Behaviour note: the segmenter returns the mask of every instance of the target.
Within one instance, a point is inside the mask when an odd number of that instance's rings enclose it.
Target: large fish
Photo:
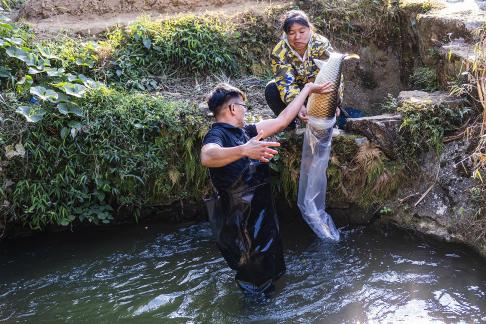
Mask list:
[[[316,59],[314,61],[320,70],[314,82],[317,84],[323,84],[327,82],[333,82],[333,92],[322,94],[311,94],[308,101],[307,107],[308,115],[311,117],[324,118],[333,118],[335,115],[338,102],[341,79],[342,65],[345,60],[350,59],[359,59],[359,56],[355,54],[344,54],[333,52],[331,52],[328,60],[324,61]]]
[[[341,79],[342,63],[349,58],[360,58],[356,55],[350,55],[331,52],[330,57],[327,61],[314,60],[320,69],[314,83],[321,84],[328,82],[333,82],[333,91],[325,94],[311,94],[307,106],[309,117],[302,150],[301,167],[299,180],[298,201],[298,206],[304,219],[319,238],[339,241],[340,235],[331,217],[325,210],[327,182],[326,172],[330,155],[332,138],[332,130],[336,120],[335,115],[338,102]]]

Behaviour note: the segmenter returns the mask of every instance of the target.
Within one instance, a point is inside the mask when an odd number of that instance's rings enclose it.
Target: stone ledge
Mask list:
[[[452,41],[442,46],[438,51],[448,59],[458,59],[458,60],[471,63],[475,61],[476,57],[476,53],[474,51],[474,46],[466,42],[463,38],[459,38]]]
[[[374,116],[348,119],[346,123],[346,130],[352,132],[360,134],[366,137],[371,142],[377,145],[385,154],[387,156],[392,159],[396,159],[397,155],[397,150],[399,146],[399,138],[398,133],[402,120],[402,116],[399,114],[385,114]]]
[[[416,90],[414,91],[403,91],[399,93],[398,100],[398,105],[399,107],[405,104],[424,105],[443,105],[447,106],[451,108],[456,108],[461,106],[465,104],[465,99],[461,98],[454,97],[443,91],[428,92]]]

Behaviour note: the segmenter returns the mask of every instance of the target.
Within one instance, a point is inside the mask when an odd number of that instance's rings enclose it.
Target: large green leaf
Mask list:
[[[66,83],[62,88],[64,90],[66,94],[80,98],[83,97],[86,91],[86,87],[83,85],[70,83]]]
[[[22,61],[28,65],[35,65],[35,56],[31,53],[29,53],[29,50],[25,48],[21,48],[13,46],[11,46],[6,49],[6,53],[8,56],[16,58]]]
[[[47,71],[48,76],[54,77],[61,76],[64,74],[65,70],[64,68],[58,68],[60,69],[52,68],[46,68],[46,73]]]
[[[69,122],[68,123],[68,127],[73,128],[79,130],[81,129],[82,125],[80,122],[76,121],[71,121]]]
[[[69,82],[80,83],[89,88],[93,88],[98,89],[101,85],[102,84],[82,74],[74,75],[70,73],[66,75]],[[56,84],[56,87],[62,88],[66,83],[58,83],[60,84]]]
[[[41,56],[47,59],[55,59],[59,60],[60,58],[56,55],[54,54],[50,48],[39,46],[41,45],[37,45],[37,49],[38,49]]]
[[[70,127],[70,133],[73,139],[74,139],[80,130],[82,126],[83,125],[79,122],[75,121],[71,121],[68,123],[68,127]]]
[[[81,66],[85,66],[91,68],[93,68],[96,62],[94,60],[87,58],[88,59],[77,58],[75,62],[76,65]]]
[[[44,69],[44,67],[50,67],[51,65],[50,60],[40,58],[42,59],[37,59],[35,66],[39,69]]]
[[[43,69],[38,69],[35,67],[29,67],[28,74],[33,75],[45,72]]]
[[[33,79],[31,75],[26,75],[18,82],[17,82],[16,86],[17,92],[22,93],[24,93],[28,91],[33,83]]]
[[[97,89],[101,87],[102,84],[99,82],[95,81],[91,79],[87,79],[84,83],[85,86],[89,88]]]
[[[47,89],[41,86],[36,86],[38,87],[33,87],[30,89],[30,93],[38,97],[42,100],[47,100],[52,102],[56,102],[58,98],[58,94],[55,90]]]
[[[70,128],[63,127],[61,130],[60,134],[62,139],[65,139],[68,135],[70,130],[68,129]]]
[[[24,116],[28,122],[35,123],[43,119],[43,117],[46,113],[46,111],[41,108],[37,108],[35,109],[30,106],[21,106],[16,109],[16,112]]]
[[[84,115],[83,111],[79,108],[79,106],[71,102],[62,102],[58,104],[57,107],[60,113],[66,115],[70,113],[80,117],[83,117]]]
[[[4,37],[5,41],[8,41],[9,43],[14,44],[18,46],[22,46],[24,42],[25,41],[21,38],[14,37],[10,38],[6,37],[5,39]]]
[[[148,49],[150,49],[152,45],[152,40],[148,37],[144,37],[142,41],[144,46]]]
[[[8,78],[12,76],[11,72],[10,74],[11,69],[6,67],[0,66],[0,78]]]

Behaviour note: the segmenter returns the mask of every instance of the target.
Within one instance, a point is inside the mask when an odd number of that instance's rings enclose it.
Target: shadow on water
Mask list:
[[[342,228],[343,240],[337,244],[318,240],[298,217],[284,221],[283,234],[288,272],[278,283],[276,292],[272,298],[252,297],[244,296],[234,284],[232,271],[225,264],[213,242],[209,225],[204,223],[169,229],[166,225],[137,225],[78,233],[56,234],[49,237],[5,242],[0,253],[0,321],[13,322],[124,322],[151,323],[155,320],[166,322],[325,322],[393,322],[400,321],[479,322],[486,321],[486,263],[475,254],[459,246],[426,240],[392,229]]]

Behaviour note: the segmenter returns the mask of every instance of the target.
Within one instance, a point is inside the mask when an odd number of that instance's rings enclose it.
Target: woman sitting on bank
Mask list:
[[[316,59],[325,60],[329,58],[329,54],[333,49],[328,39],[323,36],[313,32],[314,28],[306,14],[302,11],[298,10],[291,10],[284,15],[282,23],[283,35],[282,39],[274,48],[271,55],[272,62],[271,64],[273,73],[275,78],[266,85],[265,96],[267,103],[276,116],[298,95],[305,84],[314,81],[319,71],[319,69],[313,60]],[[303,105],[299,113],[299,117],[304,121],[308,120],[305,105]],[[295,119],[289,126],[289,128],[296,128]]]

